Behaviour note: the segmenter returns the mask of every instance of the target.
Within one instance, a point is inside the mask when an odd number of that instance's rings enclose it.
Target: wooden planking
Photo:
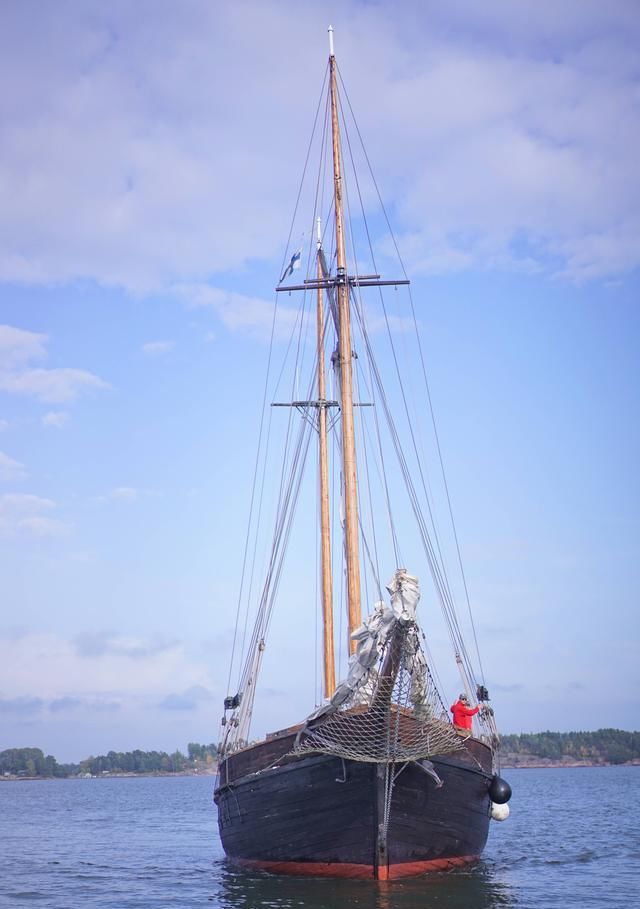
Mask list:
[[[245,776],[266,769],[275,763],[284,759],[293,748],[297,732],[286,732],[282,734],[256,744],[230,755],[221,762],[219,770],[221,784],[232,782]]]
[[[279,766],[245,776],[216,792],[221,835],[225,850],[230,857],[281,867],[302,867],[307,863],[319,863],[327,872],[336,863],[376,869],[377,805],[380,782],[376,780],[376,765],[362,762],[344,761],[326,754],[282,760]],[[490,750],[481,743],[470,740],[464,751],[432,761],[446,785],[437,790],[432,779],[414,764],[409,764],[397,778],[394,790],[388,840],[389,870],[382,866],[376,870],[382,877],[414,873],[411,868],[438,867],[437,863],[467,861],[481,853],[488,834],[490,800],[487,793],[490,777]],[[256,765],[256,749],[261,762],[272,759],[294,737],[289,734],[242,752],[244,765]],[[346,783],[341,781],[346,769]]]
[[[342,761],[324,756],[306,759],[245,780],[233,787],[232,791],[219,793],[218,798],[221,817],[227,810],[231,819],[220,827],[224,848],[232,857],[270,861],[341,861],[346,853],[357,856],[355,860],[371,864],[373,848],[373,824],[371,818],[371,765],[353,764],[358,773],[350,771],[346,783],[336,782],[336,777],[342,778]]]
[[[393,796],[389,838],[390,862],[422,861],[448,857],[479,855],[484,847],[488,835],[490,802],[487,792],[488,778],[467,769],[436,766],[444,782],[442,789],[436,789],[434,782],[416,766],[410,765],[397,779]]]

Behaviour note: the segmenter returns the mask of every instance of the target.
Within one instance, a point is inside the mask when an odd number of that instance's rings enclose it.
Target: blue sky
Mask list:
[[[326,26],[333,21],[340,66],[412,283],[486,676],[502,731],[638,726],[639,303],[640,205],[637,41],[640,27],[634,2],[471,3],[240,3],[4,5],[1,24],[0,265],[0,748],[34,744],[67,760],[115,748],[172,748],[215,739],[227,675],[272,307],[300,175],[326,62]],[[313,707],[315,682],[302,646],[308,616],[285,590],[265,664],[258,733],[297,720]],[[456,678],[442,668],[448,698],[456,694]],[[446,643],[434,629],[434,645],[447,665]]]

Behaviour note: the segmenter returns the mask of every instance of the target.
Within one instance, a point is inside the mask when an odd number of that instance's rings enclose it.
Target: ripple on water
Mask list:
[[[33,901],[47,899],[48,895],[38,891],[9,891],[7,894],[8,897],[18,900]]]
[[[619,909],[631,906],[640,847],[637,823],[639,768],[598,768],[593,771],[578,770],[510,771],[508,775],[514,790],[511,818],[504,824],[493,825],[483,860],[471,868],[388,883],[280,877],[237,869],[223,857],[211,803],[212,780],[195,778],[86,781],[54,781],[35,786],[27,783],[7,783],[0,787],[0,841],[2,845],[2,872],[0,876],[0,909],[12,909],[32,902],[40,909],[192,909],[204,904],[221,909],[493,909]],[[559,813],[559,805],[571,806]]]
[[[541,864],[556,865],[569,865],[589,863],[598,859],[599,857],[591,850],[586,849],[577,854],[564,857],[552,857],[541,860]]]

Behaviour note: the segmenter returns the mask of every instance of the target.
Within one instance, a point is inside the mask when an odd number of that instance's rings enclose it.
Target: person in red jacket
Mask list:
[[[452,705],[450,709],[453,715],[453,722],[454,726],[459,733],[465,736],[471,735],[472,725],[472,717],[478,713],[480,709],[479,705],[474,708],[469,707],[469,703],[467,695],[463,692],[460,695],[458,700]]]

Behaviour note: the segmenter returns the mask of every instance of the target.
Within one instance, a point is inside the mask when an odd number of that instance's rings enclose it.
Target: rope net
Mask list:
[[[391,607],[379,602],[374,612],[353,636],[358,640],[357,652],[351,657],[349,677],[338,688],[330,702],[311,715],[297,737],[293,750],[295,754],[324,753],[358,761],[388,763],[423,759],[464,749],[464,740],[452,726],[426,661],[421,644],[421,633],[415,617],[415,604],[411,603],[411,583],[416,580],[404,572],[396,572]]]

